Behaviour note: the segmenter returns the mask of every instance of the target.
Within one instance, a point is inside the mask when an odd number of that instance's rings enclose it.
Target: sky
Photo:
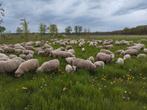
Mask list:
[[[13,32],[15,32],[17,27],[20,26],[20,19],[25,18],[29,23],[29,27],[32,32],[37,32],[39,29],[39,24],[42,23],[49,25],[50,24],[57,24],[59,28],[60,32],[64,31],[64,28],[68,26],[82,25],[83,27],[88,28],[92,31],[110,31],[122,29],[125,27],[133,27],[139,25],[143,25],[147,24],[147,0],[0,0],[3,4],[3,8],[5,9],[5,14],[4,21],[3,25],[6,26],[7,30]]]

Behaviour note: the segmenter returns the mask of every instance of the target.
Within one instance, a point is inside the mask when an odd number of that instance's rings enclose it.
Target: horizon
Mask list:
[[[2,0],[3,6],[6,12],[5,13],[4,21],[3,25],[6,26],[7,30],[13,32],[15,32],[20,23],[20,19],[25,18],[29,23],[29,27],[32,33],[33,32],[38,32],[40,23],[43,23],[47,25],[52,24],[56,24],[59,28],[60,32],[63,32],[65,27],[70,26],[80,25],[91,30],[91,32],[99,31],[102,32],[113,31],[122,29],[126,27],[131,28],[129,27],[134,27],[139,25],[143,25],[147,24],[147,2],[144,0],[136,1],[138,0],[129,0],[131,1],[123,0],[112,0],[111,2],[108,0],[93,0],[92,2],[89,0],[64,0],[66,1],[58,0],[27,0],[23,1],[17,0],[8,0],[6,1]],[[25,8],[21,8],[25,5]]]

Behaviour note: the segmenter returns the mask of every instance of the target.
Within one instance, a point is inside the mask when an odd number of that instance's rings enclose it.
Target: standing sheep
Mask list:
[[[112,56],[108,54],[100,52],[100,54],[99,52],[96,56],[96,61],[102,61],[106,63],[110,63],[112,60]]]

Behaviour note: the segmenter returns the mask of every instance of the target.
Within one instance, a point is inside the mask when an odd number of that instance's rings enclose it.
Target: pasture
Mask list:
[[[79,69],[73,73],[69,73],[65,72],[65,67],[67,63],[64,58],[58,58],[60,61],[60,68],[58,72],[45,73],[43,72],[38,73],[34,72],[30,72],[25,74],[19,78],[15,78],[13,73],[11,74],[0,74],[0,110],[147,110],[147,58],[137,58],[136,56],[132,56],[130,59],[126,60],[123,65],[116,64],[116,60],[120,57],[123,58],[123,56],[115,54],[115,58],[113,58],[112,62],[105,65],[104,70],[103,68],[99,68],[94,71],[88,71],[83,69]],[[56,49],[62,46],[58,44],[53,44],[54,39],[57,39],[57,41],[69,39],[69,40],[76,39],[76,40],[83,39],[87,42],[84,45],[85,51],[82,52],[81,48],[77,45],[71,45],[75,51],[75,56],[78,58],[86,59],[93,55],[94,59],[100,50],[100,48],[88,45],[87,41],[100,40],[108,40],[113,39],[113,45],[116,40],[120,41],[121,40],[133,41],[133,43],[141,43],[145,45],[145,48],[147,48],[147,41],[146,36],[115,36],[101,36],[97,37],[93,36],[89,37],[79,37],[79,36],[55,38],[43,37],[30,37],[26,39],[19,37],[10,37],[5,39],[1,38],[0,40],[0,44],[14,44],[28,41],[33,40],[33,41],[42,40],[47,41],[55,49]],[[39,60],[40,65],[44,62],[49,60],[54,59],[53,57],[34,54],[34,58]],[[112,51],[114,53],[118,50],[123,49],[125,50],[128,46],[128,45],[115,45],[108,50]],[[144,53],[142,49],[139,53]],[[97,44],[98,47],[102,44]],[[130,44],[131,47],[134,44]]]

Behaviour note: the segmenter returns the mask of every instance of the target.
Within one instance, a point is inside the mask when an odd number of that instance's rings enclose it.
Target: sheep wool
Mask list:
[[[16,71],[15,74],[16,77],[19,77],[28,72],[33,71],[34,71],[39,67],[39,63],[37,59],[33,59],[26,61],[21,64],[20,65]]]
[[[51,60],[47,62],[44,62],[37,70],[37,72],[45,72],[58,71],[60,64],[59,60],[57,59],[53,59],[55,60]]]

